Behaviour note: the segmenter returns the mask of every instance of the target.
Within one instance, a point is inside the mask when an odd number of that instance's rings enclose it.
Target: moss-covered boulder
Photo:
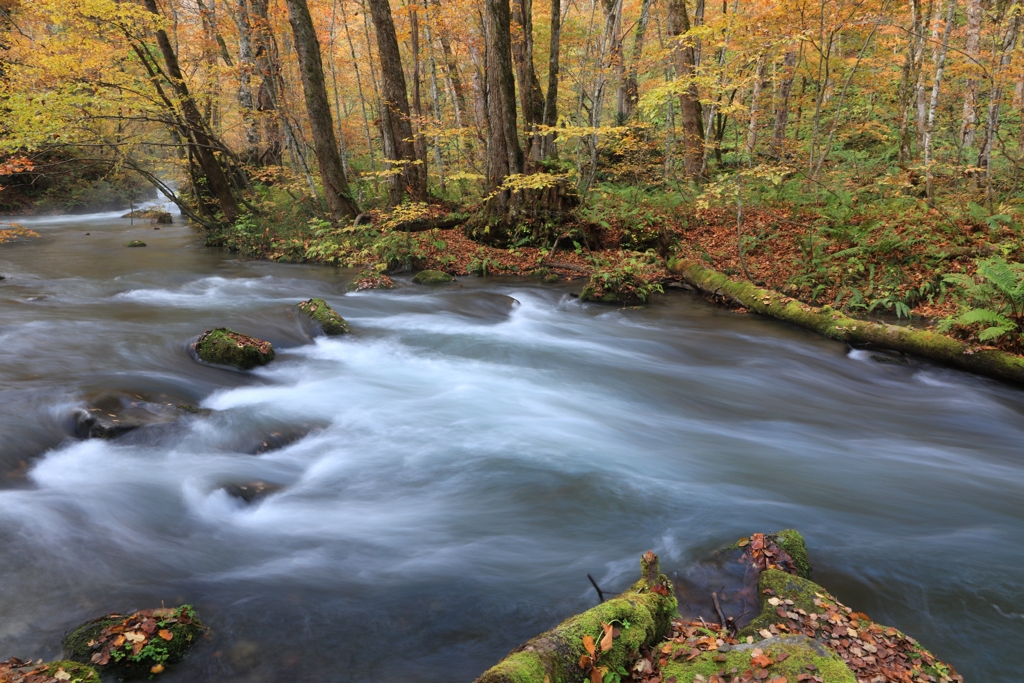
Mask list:
[[[232,366],[244,370],[267,364],[275,358],[275,352],[270,342],[262,340],[224,328],[216,328],[203,333],[193,346],[200,360],[211,364]]]
[[[356,292],[373,289],[392,289],[396,286],[393,280],[385,274],[372,270],[361,271],[347,286],[348,291]]]
[[[442,271],[432,270],[422,270],[413,277],[412,281],[417,284],[427,285],[442,284],[453,282],[456,279],[451,275]]]
[[[349,332],[348,323],[321,298],[312,298],[297,305],[298,310],[318,324],[325,335],[330,336],[342,335]]]
[[[97,671],[126,679],[145,678],[161,673],[184,656],[204,629],[191,606],[184,605],[177,608],[172,608],[140,611],[129,615],[111,614],[83,624],[66,635],[62,644],[67,659],[94,667]]]
[[[656,555],[648,551],[641,559],[641,579],[624,593],[565,621],[553,629],[525,643],[477,679],[477,683],[574,683],[590,680],[594,671],[615,671],[628,667],[638,658],[641,647],[652,647],[668,634],[677,605],[669,580],[660,572]]]
[[[752,644],[725,645],[714,651],[705,651],[690,660],[691,649],[685,645],[677,645],[671,651],[668,662],[662,667],[662,681],[674,677],[677,683],[708,683],[714,680],[728,681],[738,676],[739,680],[772,681],[781,676],[788,682],[797,683],[801,675],[808,676],[804,680],[817,680],[821,683],[856,683],[855,675],[842,659],[819,642],[802,635],[781,635]]]
[[[843,605],[819,585],[806,579],[773,569],[762,571],[759,581],[762,605],[761,613],[736,635],[738,639],[769,640],[783,634],[801,634],[817,641],[838,655],[853,671],[857,679],[874,680],[880,676],[886,681],[894,670],[900,675],[916,679],[923,673],[939,683],[963,682],[961,678],[951,666],[939,660],[915,640],[896,629],[875,623],[866,615]]]
[[[4,683],[100,683],[99,673],[91,667],[77,662],[66,660],[44,663],[38,663],[26,662],[13,657],[8,660],[0,663],[0,680]]]
[[[125,247],[145,247],[147,246],[145,242],[138,240],[132,240],[124,244]]]

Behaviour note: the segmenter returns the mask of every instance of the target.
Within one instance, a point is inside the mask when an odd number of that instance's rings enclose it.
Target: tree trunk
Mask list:
[[[967,19],[965,52],[968,59],[966,66],[969,74],[966,80],[964,98],[962,120],[960,133],[962,146],[966,148],[973,148],[977,121],[977,114],[979,87],[978,79],[974,76],[979,68],[976,62],[980,54],[982,13],[981,0],[967,0]]]
[[[389,204],[393,206],[400,204],[406,190],[414,200],[423,201],[427,196],[426,169],[422,163],[418,163],[410,119],[410,112],[405,78],[394,24],[388,0],[369,0],[381,67],[381,81],[382,99],[380,112],[384,139],[385,156],[396,166],[391,170],[400,172],[390,177]]]
[[[766,56],[762,54],[758,60],[756,74],[752,89],[751,102],[749,112],[749,120],[747,142],[747,153],[751,163],[756,150],[757,132],[759,112],[759,101],[767,71],[767,60]]]
[[[1002,41],[1000,56],[993,80],[993,85],[986,118],[986,124],[977,162],[977,167],[985,169],[986,184],[988,197],[991,202],[992,195],[992,150],[999,126],[1000,109],[1002,105],[1004,75],[1011,63],[1013,51],[1016,47],[1021,15],[1017,12],[1010,8],[1006,29]]]
[[[779,96],[775,111],[775,117],[772,141],[772,152],[777,157],[781,157],[784,153],[784,145],[790,107],[790,100],[797,62],[798,53],[794,48],[785,53],[782,65],[783,70],[779,87]]]
[[[516,72],[520,102],[527,145],[529,149],[528,158],[531,165],[539,161],[542,153],[540,136],[535,133],[536,126],[543,124],[545,100],[535,69],[533,57],[533,37],[532,0],[512,0],[512,21],[520,26],[520,39],[512,44],[512,54]]]
[[[215,150],[223,150],[223,146],[210,134],[202,115],[190,93],[179,65],[176,53],[165,31],[161,28],[156,31],[158,45],[165,63],[170,84],[178,96],[178,102],[186,128],[181,132],[186,136],[189,155],[196,161],[205,177],[207,190],[216,200],[227,222],[233,222],[239,215],[238,201],[235,195],[228,175],[218,159]],[[155,0],[145,0],[146,9],[153,14],[160,16]],[[201,187],[195,187],[196,192],[201,192]]]
[[[696,84],[693,79],[695,75],[696,67],[694,48],[691,38],[684,36],[691,28],[685,0],[669,0],[668,9],[668,34],[678,41],[673,50],[677,77],[685,81],[680,97],[680,124],[682,129],[681,136],[684,148],[683,162],[685,175],[692,180],[700,175],[704,156],[704,136],[703,115]]]
[[[246,143],[246,148],[243,158],[249,164],[257,164],[259,156],[259,133],[256,122],[256,107],[252,87],[252,74],[257,71],[252,46],[252,29],[248,7],[248,0],[236,0],[237,8],[233,14],[238,34],[238,45],[239,77],[238,99],[243,123],[243,133]]]
[[[623,89],[623,116],[627,120],[633,117],[639,99],[638,88],[638,76],[639,64],[642,58],[647,26],[649,19],[651,0],[642,0],[641,8],[634,38],[634,44],[629,73],[626,78]]]
[[[422,74],[420,54],[420,37],[418,7],[406,1],[410,17],[410,37],[413,66],[412,78],[413,84],[412,111],[413,115],[412,126],[414,137],[414,147],[416,158],[422,166],[424,189],[423,195],[420,199],[426,199],[427,175],[426,159],[427,161],[426,140],[421,131],[423,125],[422,88]]]
[[[261,83],[257,93],[257,100],[256,104],[262,141],[264,148],[260,156],[260,162],[265,165],[281,166],[283,161],[284,141],[283,127],[279,107],[280,96],[283,90],[279,54],[269,21],[269,0],[250,0],[255,16],[254,23],[255,62],[261,75]]]
[[[921,69],[921,58],[924,44],[923,25],[921,16],[922,10],[920,0],[911,0],[911,33],[909,37],[898,96],[898,110],[900,118],[898,162],[904,166],[910,162],[912,158],[910,124],[910,114],[916,90],[915,86]]]
[[[321,179],[329,210],[334,219],[353,218],[361,212],[351,196],[340,156],[327,95],[320,48],[306,0],[287,0],[289,19],[292,28],[314,148],[321,174]]]
[[[560,0],[551,0],[551,28],[549,58],[548,89],[544,106],[543,124],[549,127],[556,127],[558,120],[558,112],[559,70],[561,23],[561,5]],[[542,153],[544,158],[553,158],[557,157],[557,152],[554,134],[549,134],[543,137],[543,148]]]
[[[507,176],[524,172],[524,160],[518,137],[515,88],[511,54],[511,16],[509,0],[485,0],[486,9],[485,26],[487,97],[487,108],[490,139],[487,168],[487,187],[491,192],[499,188]],[[509,196],[494,203],[499,210],[504,210]],[[509,195],[506,190],[498,195]]]
[[[940,88],[943,77],[947,52],[955,16],[956,0],[949,0],[948,14],[941,44],[936,57],[936,71],[926,117],[923,145],[924,151],[924,161],[926,168],[926,194],[929,204],[934,204],[934,175],[932,165],[932,136],[934,129],[936,108],[937,109]]]

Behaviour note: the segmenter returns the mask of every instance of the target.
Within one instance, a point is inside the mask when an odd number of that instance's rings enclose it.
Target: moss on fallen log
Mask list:
[[[979,349],[945,335],[913,328],[853,319],[828,306],[818,308],[800,302],[775,291],[760,288],[748,282],[737,282],[695,261],[670,260],[668,269],[702,292],[737,303],[757,313],[774,317],[812,330],[832,339],[857,346],[891,350],[914,355],[974,373],[1015,384],[1024,384],[1024,358],[993,349]]]
[[[627,667],[636,659],[641,646],[653,646],[668,634],[677,605],[670,582],[660,572],[657,557],[649,551],[641,559],[641,579],[624,593],[563,622],[551,630],[525,643],[477,679],[477,683],[580,683],[589,680],[591,669],[614,671],[621,667]]]

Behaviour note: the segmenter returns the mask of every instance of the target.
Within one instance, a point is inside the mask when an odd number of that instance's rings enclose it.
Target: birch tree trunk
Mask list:
[[[329,211],[335,220],[353,218],[359,214],[359,208],[351,196],[344,172],[329,105],[319,44],[309,11],[306,0],[286,0],[299,64],[307,112],[312,133],[314,149],[321,175],[321,180]]]
[[[965,83],[965,89],[960,137],[962,146],[969,149],[973,146],[976,132],[979,83],[975,75],[979,66],[975,63],[980,55],[982,12],[981,0],[967,0],[967,7],[966,11],[967,19],[965,52],[967,59],[968,76]]]
[[[280,95],[283,90],[279,54],[269,21],[269,0],[251,0],[252,12],[249,17],[254,22],[253,31],[255,50],[254,57],[261,76],[261,83],[257,93],[257,109],[261,140],[264,148],[260,156],[260,162],[265,165],[281,166],[284,144],[282,121],[279,110]]]
[[[934,171],[932,167],[932,141],[940,88],[944,72],[947,52],[955,16],[956,0],[950,0],[946,22],[941,43],[936,56],[936,71],[927,113],[923,144],[924,152],[924,161],[926,168],[926,194],[929,204],[934,204]]]
[[[772,152],[777,157],[781,157],[784,153],[784,144],[790,109],[789,105],[795,74],[798,54],[796,49],[790,49],[785,54],[783,59],[778,101],[776,106],[772,142]]]
[[[752,87],[751,102],[749,110],[749,119],[747,141],[746,145],[748,157],[752,160],[756,149],[757,133],[759,110],[759,101],[767,71],[767,60],[766,55],[762,54],[758,60],[755,79]]]

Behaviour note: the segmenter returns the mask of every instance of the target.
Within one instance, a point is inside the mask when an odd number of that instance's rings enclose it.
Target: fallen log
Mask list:
[[[459,214],[452,214],[445,217],[416,219],[400,223],[392,229],[397,232],[421,232],[435,229],[444,230],[452,229],[460,226],[468,220],[468,216]]]
[[[891,350],[917,356],[981,375],[1015,384],[1024,384],[1024,358],[993,349],[982,349],[941,334],[914,328],[853,319],[828,306],[813,307],[775,291],[759,288],[748,282],[734,281],[696,261],[684,260],[669,260],[669,270],[700,291],[717,298],[734,301],[755,312],[789,322],[817,332],[829,338],[856,346]]]
[[[622,594],[565,621],[514,650],[503,660],[476,679],[476,683],[581,683],[600,678],[603,671],[614,671],[635,661],[642,646],[654,646],[668,634],[677,605],[671,584],[660,571],[658,557],[649,551],[641,557],[641,579]]]

